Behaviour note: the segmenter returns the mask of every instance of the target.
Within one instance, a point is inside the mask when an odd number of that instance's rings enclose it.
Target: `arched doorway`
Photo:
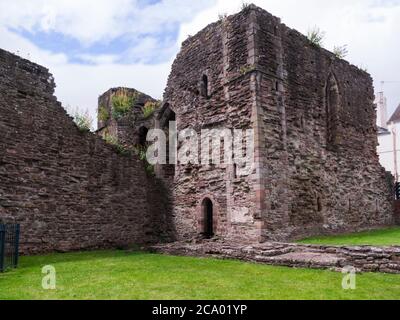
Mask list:
[[[212,201],[208,198],[205,198],[202,203],[202,211],[203,219],[202,234],[203,234],[205,238],[209,239],[213,237],[214,235],[214,214],[213,205]]]

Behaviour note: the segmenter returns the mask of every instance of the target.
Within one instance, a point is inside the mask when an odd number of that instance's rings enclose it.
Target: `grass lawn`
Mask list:
[[[101,251],[93,252],[49,255],[45,256],[21,257],[20,268],[0,275],[0,299],[196,299],[230,299],[234,300],[247,299],[400,299],[400,276],[394,275],[365,273],[357,276],[357,289],[352,291],[342,290],[342,274],[328,271],[274,267],[241,262],[237,261],[165,256],[145,253],[130,253],[122,251]],[[41,288],[42,277],[41,270],[43,266],[51,264],[57,269],[57,289],[52,292]]]
[[[383,246],[387,246],[400,245],[400,227],[396,227],[385,229],[344,235],[323,237],[312,238],[303,240],[298,243],[309,244],[334,245],[366,245]]]

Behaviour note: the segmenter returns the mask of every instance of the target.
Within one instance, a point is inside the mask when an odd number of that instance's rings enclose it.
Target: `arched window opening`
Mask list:
[[[322,207],[322,202],[320,197],[318,195],[317,200],[317,212],[321,212],[323,208]]]
[[[202,232],[203,236],[207,239],[211,239],[214,235],[214,219],[213,215],[214,215],[213,209],[213,205],[212,201],[208,198],[205,198],[202,203],[202,213],[203,219]]]
[[[170,107],[169,103],[165,103],[161,110],[157,119],[158,120],[159,120],[161,130],[169,127],[169,122],[174,121],[176,121],[176,117],[175,113]]]
[[[138,142],[140,146],[145,147],[147,143],[147,139],[148,129],[146,127],[142,127],[139,129],[138,136]]]
[[[327,125],[327,143],[328,147],[333,147],[338,144],[339,128],[340,103],[340,96],[339,87],[336,78],[333,74],[330,74],[327,81],[326,92],[326,103]]]
[[[161,169],[162,173],[162,176],[168,180],[172,180],[175,175],[175,160],[170,156],[175,154],[174,148],[175,150],[176,146],[169,140],[170,136],[169,133],[171,122],[176,122],[176,115],[174,111],[170,107],[169,103],[165,103],[160,112],[157,118],[159,122],[159,128],[165,132],[166,139],[166,164],[162,165]]]

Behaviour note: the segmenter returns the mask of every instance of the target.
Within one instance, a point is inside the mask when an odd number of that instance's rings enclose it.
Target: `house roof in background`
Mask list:
[[[391,117],[388,122],[389,123],[396,123],[400,122],[400,105],[399,105],[396,110]]]
[[[383,127],[378,126],[378,135],[386,135],[390,134],[389,130],[385,128],[381,128]]]

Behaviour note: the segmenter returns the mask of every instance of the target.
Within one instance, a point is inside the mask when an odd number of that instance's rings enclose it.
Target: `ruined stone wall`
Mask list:
[[[236,19],[227,18],[209,26],[196,35],[186,40],[173,65],[164,97],[164,103],[168,103],[170,107],[176,114],[178,132],[186,128],[194,129],[199,138],[202,130],[225,129],[252,129],[251,108],[247,108],[253,104],[253,94],[250,90],[250,77],[243,68],[247,63],[248,27],[247,16],[243,15]],[[204,223],[203,200],[208,198],[213,202],[214,233],[219,237],[246,238],[250,242],[258,239],[257,227],[255,228],[253,213],[255,204],[252,176],[241,177],[235,176],[233,165],[223,162],[218,165],[187,165],[177,164],[175,178],[172,188],[174,216],[178,239],[184,239],[198,236],[203,231]],[[207,76],[208,94],[204,96],[203,77]],[[217,148],[218,140],[213,146]]]
[[[130,147],[135,146],[140,144],[141,132],[142,128],[146,128],[148,130],[155,127],[155,121],[154,114],[147,117],[144,116],[143,109],[147,102],[152,102],[156,103],[156,100],[145,94],[134,89],[121,87],[119,88],[113,88],[102,94],[98,100],[98,134],[104,138],[108,136],[116,139],[117,142],[123,146]],[[125,115],[123,117],[117,118],[113,115],[113,97],[122,92],[135,98],[131,110]]]
[[[394,216],[395,222],[397,225],[400,225],[400,200],[395,200],[394,203],[394,210],[393,208],[394,212]]]
[[[265,177],[264,238],[281,240],[317,234],[350,231],[393,224],[391,184],[379,162],[376,150],[377,145],[376,114],[374,103],[374,92],[370,75],[327,51],[313,44],[304,36],[280,23],[278,19],[258,8],[254,8],[251,14],[255,16],[256,69],[259,77],[257,82],[263,140],[260,149],[263,155],[263,166]]]
[[[251,128],[255,130],[255,164],[253,174],[243,177],[235,177],[233,166],[177,166],[173,190],[174,214],[179,238],[189,238],[201,233],[203,215],[200,204],[205,197],[213,201],[217,235],[244,242],[258,240],[283,240],[323,233],[333,233],[393,224],[391,185],[379,163],[376,151],[377,143],[372,81],[369,75],[323,49],[313,45],[302,35],[280,23],[279,19],[252,5],[240,13],[220,20],[185,41],[172,69],[164,99],[176,113],[178,130],[190,127],[198,131],[210,128],[246,129]],[[207,75],[209,97],[203,96],[202,78]]]
[[[145,174],[142,162],[133,156],[123,156],[117,153],[114,147],[106,144],[102,139],[90,133],[84,133],[79,130],[53,95],[55,85],[52,77],[45,68],[29,62],[7,52],[0,50],[0,219],[6,222],[16,222],[21,224],[21,252],[31,253],[114,247],[156,241],[164,237],[168,218],[161,201],[154,200],[163,198],[163,190]]]
[[[350,267],[359,272],[378,272],[385,273],[400,274],[400,247],[346,246],[331,246],[298,244],[294,243],[270,242],[259,244],[244,245],[241,243],[213,241],[199,243],[177,242],[152,246],[148,249],[153,252],[166,254],[225,259],[235,259],[270,265],[284,266],[298,268],[328,269],[340,272]]]

